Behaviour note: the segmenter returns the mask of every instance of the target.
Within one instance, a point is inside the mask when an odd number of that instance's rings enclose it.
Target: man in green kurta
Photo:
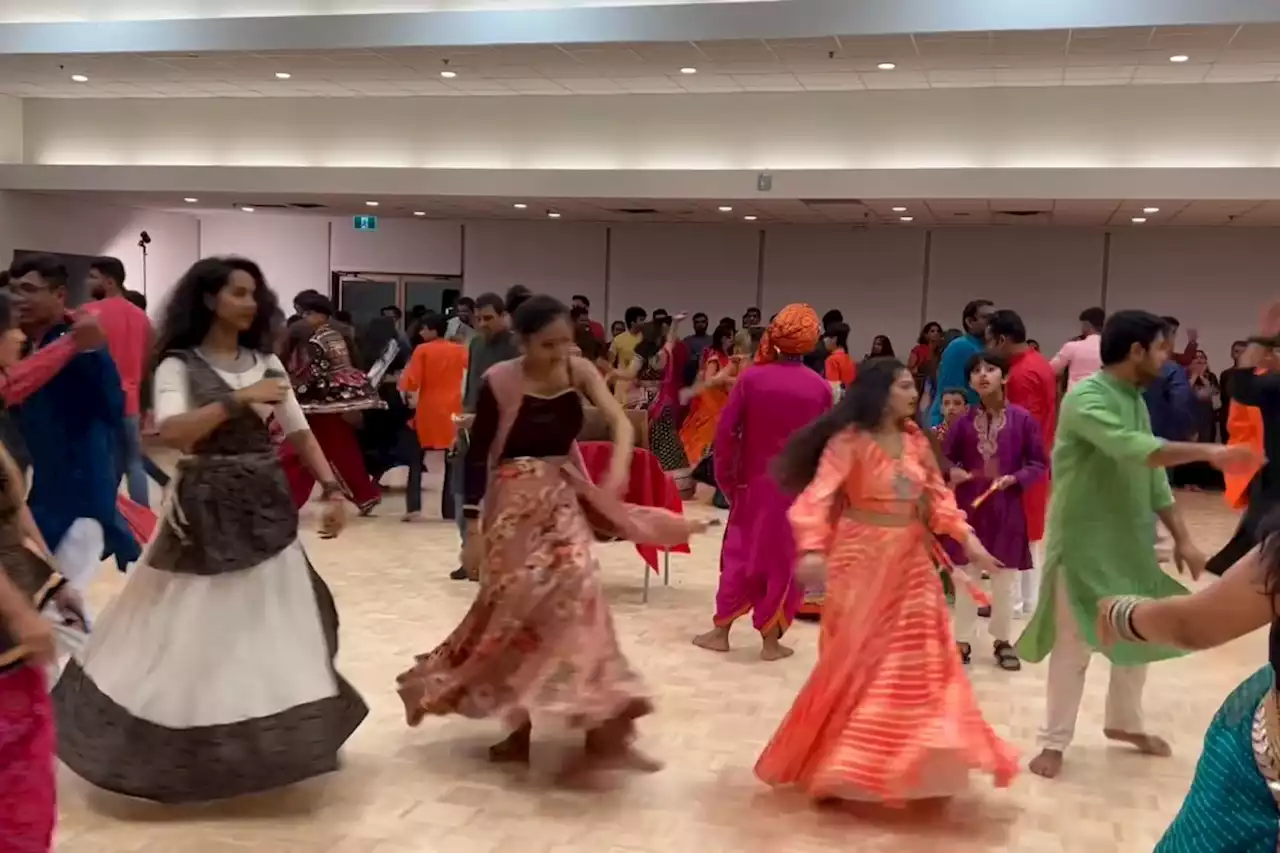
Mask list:
[[[1101,338],[1102,371],[1076,384],[1063,400],[1052,458],[1053,491],[1049,509],[1045,565],[1037,610],[1016,646],[1023,660],[1036,663],[1049,656],[1046,721],[1040,737],[1041,753],[1029,765],[1033,773],[1051,778],[1060,772],[1064,752],[1072,739],[1091,654],[1099,647],[1095,626],[1098,602],[1103,597],[1129,594],[1157,598],[1186,593],[1183,587],[1161,569],[1155,555],[1155,518],[1166,526],[1173,538],[1175,563],[1198,578],[1206,559],[1194,545],[1176,507],[1164,468],[1202,460],[1220,467],[1230,466],[1237,453],[1221,445],[1169,442],[1154,437],[1141,389],[1158,376],[1171,345],[1161,319],[1144,311],[1120,311],[1108,318]],[[1147,663],[1180,654],[1172,648],[1121,642],[1103,651],[1112,663],[1104,731],[1108,738],[1129,743],[1148,754],[1169,755],[1168,744],[1144,731],[1141,704]]]

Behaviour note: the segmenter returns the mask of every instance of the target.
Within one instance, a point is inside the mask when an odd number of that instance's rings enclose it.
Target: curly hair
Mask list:
[[[234,272],[245,272],[255,281],[254,296],[257,308],[253,323],[237,337],[240,346],[260,353],[271,353],[277,339],[279,308],[277,295],[268,285],[259,265],[243,257],[227,256],[205,258],[197,262],[184,274],[166,300],[156,334],[153,358],[156,363],[168,352],[194,348],[203,342],[214,322],[215,314],[212,304],[216,296],[228,283]]]

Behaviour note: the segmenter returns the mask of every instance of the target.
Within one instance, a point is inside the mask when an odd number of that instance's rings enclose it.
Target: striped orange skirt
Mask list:
[[[874,526],[845,517],[840,520],[829,558],[818,663],[756,766],[757,776],[772,786],[796,786],[816,799],[834,798],[898,804],[908,800],[950,796],[963,791],[973,770],[990,773],[999,787],[1008,786],[1018,770],[1018,755],[984,720],[958,655],[944,591],[931,556],[924,528],[919,523],[895,528]]]

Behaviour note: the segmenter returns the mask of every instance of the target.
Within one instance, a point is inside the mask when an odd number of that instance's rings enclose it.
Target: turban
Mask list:
[[[755,359],[756,363],[773,362],[779,353],[792,356],[808,355],[816,345],[820,336],[820,322],[815,310],[806,303],[793,303],[782,309],[775,317],[765,332]]]

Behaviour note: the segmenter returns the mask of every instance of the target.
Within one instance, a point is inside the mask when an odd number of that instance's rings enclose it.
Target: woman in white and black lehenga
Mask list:
[[[272,317],[277,301],[255,263],[239,258],[210,258],[197,262],[176,286],[158,334],[154,410],[162,441],[185,452],[170,502],[156,533],[122,591],[96,625],[85,650],[71,661],[54,691],[60,758],[77,773],[102,789],[163,802],[205,801],[272,789],[337,769],[338,750],[367,714],[366,705],[334,668],[338,620],[330,591],[311,567],[297,538],[298,514],[264,422],[273,415],[322,484],[326,501],[322,536],[337,535],[343,524],[342,493],[297,404],[279,359],[270,353]]]

